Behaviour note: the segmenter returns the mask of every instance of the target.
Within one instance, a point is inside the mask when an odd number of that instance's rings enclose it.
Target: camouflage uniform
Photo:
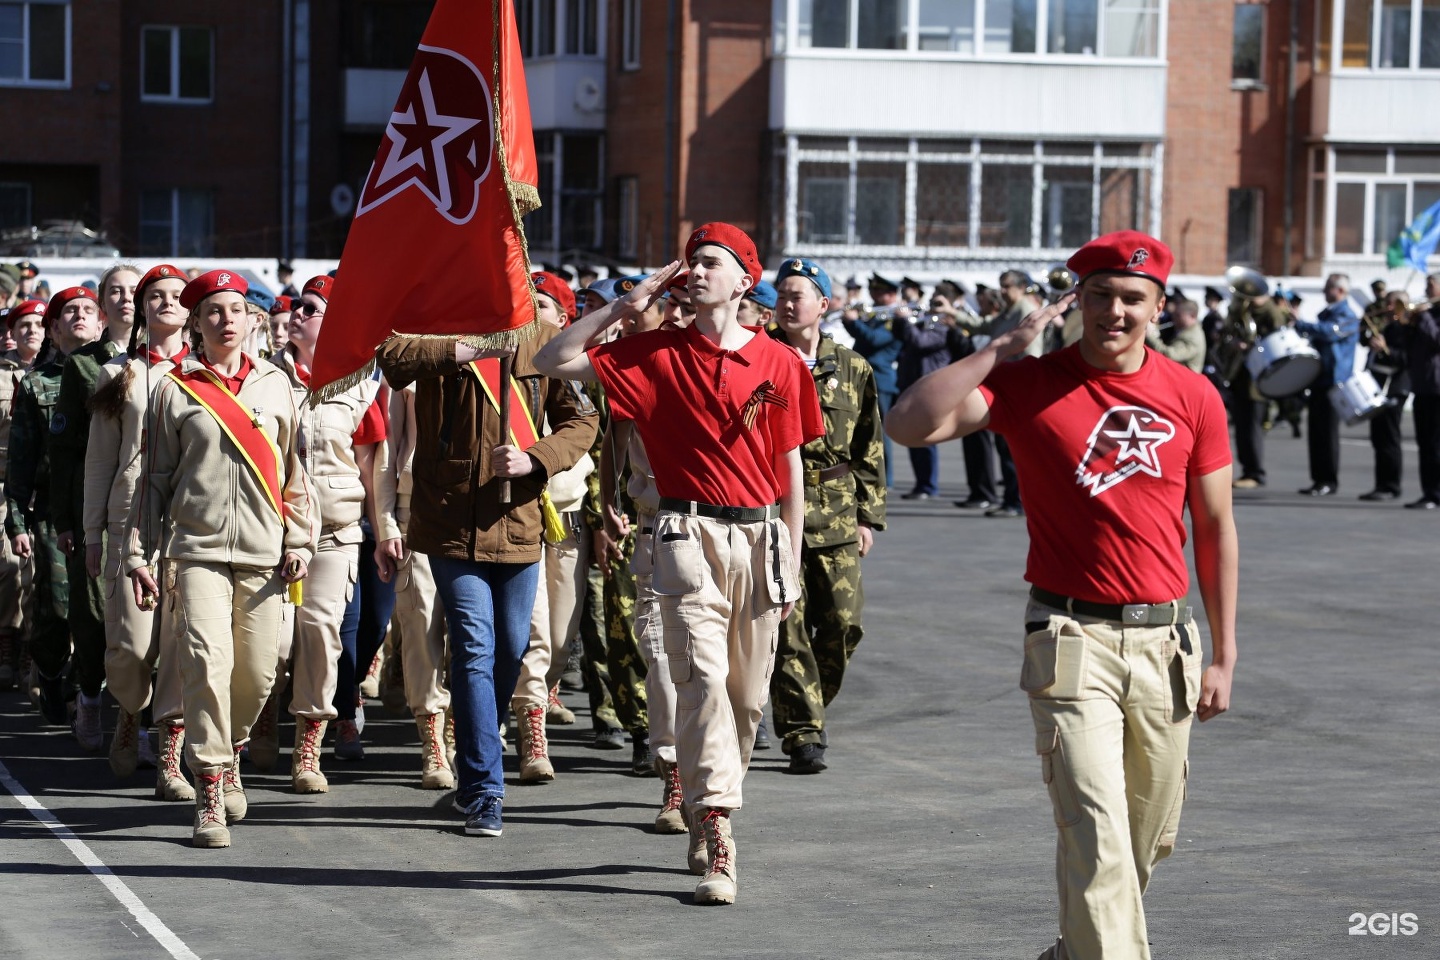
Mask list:
[[[7,499],[6,534],[10,538],[29,533],[32,544],[34,620],[31,636],[32,659],[43,675],[54,680],[63,672],[71,649],[67,624],[68,584],[65,561],[56,544],[56,531],[49,519],[51,480],[47,451],[51,419],[59,393],[64,357],[55,352],[43,363],[38,364],[21,382],[11,426],[5,494]]]
[[[122,351],[108,339],[81,346],[67,358],[63,370],[49,438],[49,457],[53,491],[50,507],[51,521],[56,533],[72,532],[74,539],[73,551],[65,558],[71,597],[67,618],[74,647],[74,671],[81,691],[89,698],[100,695],[104,679],[105,630],[104,621],[105,598],[101,580],[87,576],[82,518],[84,503],[84,464],[90,429],[89,399],[94,393],[101,366]]]
[[[803,592],[790,617],[782,625],[771,686],[776,734],[783,737],[786,754],[805,743],[821,744],[825,710],[839,692],[846,667],[863,634],[861,619],[863,600],[857,526],[861,522],[878,531],[885,527],[884,453],[875,380],[870,365],[857,353],[822,337],[813,373],[825,421],[826,434],[800,448],[805,472],[806,514],[801,566]],[[842,475],[825,478],[833,470]]]

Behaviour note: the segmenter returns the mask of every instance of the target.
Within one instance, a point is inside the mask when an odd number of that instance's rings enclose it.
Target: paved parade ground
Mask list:
[[[0,760],[11,777],[0,791],[0,958],[294,958],[736,958],[929,957],[1031,960],[1055,936],[1054,830],[1019,674],[1025,532],[1022,521],[986,518],[950,506],[965,491],[958,443],[944,448],[941,500],[892,503],[891,525],[865,563],[866,633],[830,722],[829,772],[792,778],[778,749],[756,755],[735,822],[741,894],[735,907],[708,910],[689,904],[695,879],[684,870],[685,838],[649,833],[661,787],[628,774],[629,752],[591,750],[584,694],[565,694],[580,722],[551,729],[556,782],[528,788],[509,783],[502,840],[463,837],[446,795],[420,790],[413,724],[369,706],[364,763],[324,762],[333,791],[304,798],[290,793],[287,766],[266,777],[245,771],[250,808],[227,851],[190,848],[192,806],[152,800],[153,770],[116,784],[103,756],[85,757],[67,731],[42,727],[18,691],[0,695]],[[1304,446],[1281,425],[1266,439],[1270,487],[1236,495],[1241,544],[1240,653],[1231,713],[1194,729],[1188,794],[1176,856],[1159,867],[1146,902],[1156,960],[1440,957],[1440,838],[1437,633],[1440,514],[1355,502],[1369,486],[1372,456],[1362,430],[1345,430],[1340,496],[1316,501],[1294,493],[1308,483]],[[1406,912],[1415,915],[1413,935],[1375,933]],[[1407,440],[1407,501],[1415,495],[1414,446]],[[910,468],[901,450],[896,493],[909,488]],[[79,840],[41,824],[46,810]],[[44,810],[27,811],[14,792],[27,791]]]

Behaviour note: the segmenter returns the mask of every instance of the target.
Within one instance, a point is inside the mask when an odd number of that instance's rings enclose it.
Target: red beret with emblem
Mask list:
[[[689,271],[679,271],[666,286],[666,292],[675,291],[679,291],[688,295],[688,287]]]
[[[1159,240],[1141,232],[1128,230],[1106,234],[1087,243],[1068,259],[1066,265],[1082,282],[1091,275],[1104,273],[1133,275],[1147,278],[1159,284],[1164,291],[1175,259],[1169,247]]]
[[[27,299],[12,307],[5,316],[7,324],[12,326],[23,317],[30,315],[44,317],[46,310],[46,301],[38,299]]]
[[[310,294],[317,296],[328,303],[333,294],[335,279],[327,275],[318,275],[307,281],[301,291],[301,295]]]
[[[74,286],[60,291],[52,296],[46,308],[43,318],[44,323],[48,325],[58,318],[62,310],[69,302],[79,299],[88,299],[98,304],[98,298],[95,292],[84,286]]]
[[[703,245],[718,245],[732,254],[752,280],[752,285],[760,281],[762,269],[754,242],[744,231],[728,223],[713,222],[702,225],[694,231],[688,241],[685,250],[686,261],[690,262],[696,250]]]
[[[159,264],[147,271],[136,286],[133,299],[138,310],[142,311],[139,315],[143,317],[142,303],[145,290],[152,283],[166,279],[177,279],[188,282],[185,273],[175,266],[170,264]]]
[[[566,321],[574,320],[576,313],[576,302],[574,293],[569,284],[556,274],[548,272],[534,272],[531,276],[537,294],[545,295],[557,303]]]
[[[248,291],[248,282],[237,271],[220,269],[208,272],[190,281],[181,293],[180,300],[181,306],[187,309],[193,309],[204,299],[215,294],[229,291],[238,293],[243,297]]]
[[[290,296],[281,294],[275,297],[275,301],[269,311],[270,315],[274,316],[281,313],[292,312],[294,308],[293,300]]]

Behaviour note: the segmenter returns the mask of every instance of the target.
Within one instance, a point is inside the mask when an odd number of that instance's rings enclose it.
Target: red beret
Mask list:
[[[673,290],[677,290],[688,294],[688,283],[689,275],[688,271],[679,271],[666,286],[667,293]]]
[[[181,293],[180,300],[181,306],[187,309],[193,309],[204,299],[219,292],[232,291],[238,293],[243,297],[248,291],[248,282],[237,271],[221,269],[202,274],[189,282]]]
[[[43,318],[46,312],[46,301],[38,299],[27,299],[11,308],[6,315],[6,321],[11,326],[21,318],[28,315],[39,316]]]
[[[169,264],[160,264],[147,271],[136,286],[133,298],[137,308],[141,307],[145,289],[152,283],[166,279],[178,279],[188,283],[186,275],[179,268]]]
[[[693,232],[686,245],[685,257],[688,264],[698,247],[706,245],[718,245],[732,254],[752,280],[752,285],[760,281],[762,269],[754,243],[746,233],[733,225],[721,222],[711,222],[703,225]]]
[[[287,295],[278,295],[269,312],[271,317],[284,312],[291,312],[293,309],[293,301],[291,297]]]
[[[547,295],[558,304],[566,320],[574,320],[576,313],[576,302],[574,293],[569,284],[556,274],[545,272],[536,272],[531,275],[537,294]]]
[[[312,278],[302,288],[301,295],[312,294],[322,299],[328,304],[328,300],[332,297],[335,282],[334,278],[327,275],[320,275]]]
[[[1068,259],[1066,265],[1082,282],[1091,275],[1102,273],[1127,274],[1149,278],[1165,289],[1174,260],[1171,250],[1160,240],[1137,231],[1128,230],[1106,234],[1087,243]]]
[[[81,299],[88,299],[98,304],[99,302],[95,292],[84,286],[74,286],[60,291],[52,296],[46,308],[43,319],[46,324],[51,323],[58,318],[65,305],[74,300]]]

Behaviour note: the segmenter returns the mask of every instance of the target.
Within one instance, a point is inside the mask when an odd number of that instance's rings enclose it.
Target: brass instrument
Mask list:
[[[1077,281],[1075,274],[1064,265],[1056,265],[1047,272],[1047,284],[1050,290],[1050,298],[1052,302],[1059,299],[1075,288]]]
[[[1270,286],[1264,275],[1253,269],[1236,265],[1225,270],[1224,278],[1232,297],[1226,321],[1216,349],[1218,367],[1224,381],[1229,384],[1237,377],[1248,353],[1257,338],[1257,327],[1250,310],[1251,301],[1270,295]]]

